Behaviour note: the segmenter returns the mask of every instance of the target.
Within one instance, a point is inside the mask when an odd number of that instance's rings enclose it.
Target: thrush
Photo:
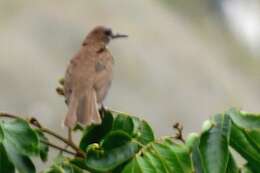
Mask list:
[[[93,123],[99,124],[102,120],[99,111],[99,107],[102,105],[103,101],[107,94],[111,84],[112,78],[113,65],[114,61],[112,55],[106,47],[110,41],[110,40],[123,37],[127,37],[127,35],[121,34],[114,34],[111,29],[103,26],[97,26],[87,35],[82,44],[80,50],[76,54],[71,60],[66,72],[64,80],[64,93],[66,101],[68,105],[68,111],[65,120],[65,125],[71,129],[77,122],[81,123],[85,125],[89,125]]]

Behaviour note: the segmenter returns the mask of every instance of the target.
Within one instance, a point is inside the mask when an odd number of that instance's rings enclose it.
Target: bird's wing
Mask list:
[[[97,105],[97,97],[95,89],[94,91],[95,67],[95,58],[91,52],[85,52],[89,50],[81,50],[71,61],[66,72],[64,83],[65,94],[69,107],[68,113],[65,120],[65,124],[70,127],[74,125],[76,121],[80,122],[84,124],[90,124],[91,122],[98,123],[101,121]]]
[[[89,88],[93,88],[94,79],[95,71],[94,67],[95,61],[94,63],[93,55],[90,54],[92,53],[84,52],[80,51],[70,62],[65,75],[64,85],[65,97],[69,99],[72,92],[76,92],[75,93],[76,96],[80,97],[80,94],[84,92],[84,90],[88,89]]]
[[[95,65],[95,78],[94,87],[96,91],[97,95],[97,100],[99,104],[102,103],[102,102],[107,94],[108,91],[110,87],[112,78],[112,74],[113,58],[109,51],[105,49],[104,51],[98,53],[97,58],[98,56],[98,58]]]

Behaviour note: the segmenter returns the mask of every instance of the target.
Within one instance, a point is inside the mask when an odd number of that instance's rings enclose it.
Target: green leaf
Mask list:
[[[199,147],[200,142],[200,138],[195,138],[193,147],[192,152],[192,156],[193,166],[195,170],[196,173],[203,173],[205,172],[205,168],[202,162],[202,158]]]
[[[136,136],[137,140],[143,144],[147,144],[153,141],[154,141],[154,136],[153,132],[151,128],[148,124],[148,123],[143,120],[139,122],[135,119],[135,123],[137,127],[135,128],[137,129],[136,132],[137,135]]]
[[[214,125],[215,126],[203,133],[200,140],[199,149],[200,154],[199,154],[201,161],[202,165],[201,168],[202,168],[201,172],[210,173],[222,173],[226,172],[228,162],[229,158],[229,152],[228,148],[230,135],[230,130],[231,122],[228,116],[219,114],[215,116],[214,117],[212,121]]]
[[[82,138],[80,142],[80,147],[83,151],[87,151],[86,150],[88,146],[89,145],[93,143],[99,143],[106,134],[111,130],[113,122],[113,117],[111,113],[111,112],[106,111],[104,117],[102,121],[102,124],[98,125],[94,125],[94,124],[88,127],[84,130],[84,133]]]
[[[254,130],[248,130],[244,132],[247,134],[247,135],[249,139],[248,139],[251,143],[251,144],[255,146],[255,147],[258,151],[260,154],[260,131]]]
[[[0,144],[1,144],[4,138],[4,134],[0,123]]]
[[[257,150],[260,152],[260,115],[246,112],[239,112],[238,110],[234,109],[230,109],[228,112],[228,113],[232,119],[233,123],[243,131],[249,139],[249,141],[253,144],[251,145],[255,145]]]
[[[125,168],[122,173],[147,173],[142,170],[145,169],[146,170],[146,167],[143,167],[143,165],[141,165],[141,163],[139,163],[140,159],[139,160],[137,158],[135,158]],[[149,173],[152,173],[152,172],[149,172]],[[142,167],[144,168],[142,169]]]
[[[99,172],[106,172],[110,171],[114,169],[121,164],[133,157],[134,155],[138,150],[139,149],[138,144],[131,142],[129,142],[123,145],[107,151],[106,150],[102,150],[100,153],[100,150],[96,151],[89,151],[86,158],[85,163],[87,167],[91,170],[93,170]],[[118,138],[119,140],[121,139],[119,138]]]
[[[256,173],[254,172],[251,170],[249,169],[251,168],[246,167],[242,167],[244,168],[241,168],[241,173]]]
[[[260,157],[259,152],[255,145],[252,145],[252,144],[246,133],[234,124],[232,125],[231,134],[230,145],[241,155],[250,163],[254,165],[260,165]]]
[[[83,173],[83,170],[72,164],[68,163],[63,163],[61,166],[64,172],[65,173]]]
[[[227,113],[231,118],[234,123],[235,124],[239,127],[241,128],[248,129],[255,129],[260,130],[260,115],[258,114],[249,113],[245,112],[241,112],[233,108],[228,111],[227,112]]]
[[[71,160],[70,159],[70,163],[82,169],[88,170],[87,166],[86,168],[85,160],[81,158],[76,158],[78,157],[75,158]]]
[[[45,173],[83,173],[83,170],[76,166],[72,164],[68,163],[62,163],[58,165],[54,165],[52,166],[47,170],[43,172]]]
[[[195,133],[190,133],[187,137],[185,144],[189,149],[191,151],[194,149],[192,148],[196,145],[197,139],[198,141],[200,137],[199,134]]]
[[[118,131],[113,131],[106,136],[103,141],[101,145],[102,146],[104,150],[110,150],[121,146],[126,144],[127,143],[131,141],[131,137],[126,133],[124,131],[116,130]]]
[[[3,173],[15,173],[15,169],[13,164],[10,161],[5,150],[4,146],[1,143],[0,145],[0,172]]]
[[[44,171],[44,173],[83,173],[83,170],[76,164],[75,163],[79,162],[75,160],[76,159],[71,160],[71,159],[60,154],[54,159],[53,164],[51,167]],[[72,162],[73,160],[75,161],[73,162]]]
[[[184,172],[184,170],[182,170],[181,166],[175,153],[176,152],[170,152],[169,148],[168,148],[163,144],[158,144],[154,143],[156,144],[152,145],[152,148],[157,155],[157,157],[162,159],[163,160],[164,160],[163,166],[166,168],[164,169],[170,172]]]
[[[254,168],[248,163],[246,164],[242,167],[240,172],[238,173],[258,173],[259,171],[259,166],[256,168]]]
[[[202,132],[204,132],[210,130],[214,125],[212,121],[211,120],[207,120],[203,122],[202,128]]]
[[[113,119],[112,112],[106,111],[106,116],[104,117],[103,124],[99,125],[91,126],[86,128],[80,146],[83,150],[87,151],[87,157],[85,161],[87,167],[93,171],[104,172],[108,172],[114,169],[121,170],[124,163],[134,156],[137,151],[139,150],[141,145],[146,144],[154,140],[153,132],[150,127],[146,122],[135,117],[130,116],[126,114],[120,113],[114,113],[115,118]]]
[[[32,162],[28,156],[19,153],[12,147],[14,146],[8,145],[10,144],[5,142],[7,141],[4,141],[4,146],[6,150],[7,155],[10,160],[14,165],[15,167],[19,172],[20,173],[35,173],[36,171],[34,166]]]
[[[140,151],[136,155],[132,161],[126,165],[123,171],[123,173],[133,173],[137,172],[148,173],[170,173],[174,172],[183,173],[193,173],[192,165],[189,150],[184,144],[177,144],[173,142],[169,139],[165,139],[165,140],[154,142],[151,143],[146,146]]]
[[[134,132],[134,124],[133,119],[129,116],[120,113],[120,114],[117,115],[113,123],[113,127],[112,130],[122,130],[126,132],[127,133],[132,136]]]
[[[231,153],[230,152],[229,160],[226,173],[239,173],[239,169]]]
[[[171,140],[167,139],[166,141],[165,139],[165,145],[171,152],[175,154],[172,154],[172,159],[173,159],[175,155],[176,161],[180,166],[181,170],[186,173],[187,172],[193,172],[192,169],[192,164],[190,154],[189,148],[182,144],[173,143]]]
[[[47,161],[49,148],[47,144],[43,143],[43,141],[49,142],[48,141],[48,140],[40,130],[36,129],[35,131],[40,142],[39,143],[38,148],[41,160],[43,161]]]
[[[48,169],[43,172],[46,173],[64,173],[64,172],[63,168],[59,165],[53,165]]]
[[[140,120],[139,118],[127,115],[128,114],[119,113],[116,117],[114,121],[112,130],[122,130],[124,131],[141,143],[144,144],[146,144],[152,141],[154,141],[154,136],[153,132],[151,128],[144,120]]]
[[[0,126],[2,127],[2,131],[4,135],[4,142],[5,140],[7,145],[15,149],[17,153],[18,152],[27,155],[34,155],[38,154],[38,139],[36,134],[34,130],[29,126],[27,122],[21,119],[17,119],[13,121],[4,122],[0,122]]]

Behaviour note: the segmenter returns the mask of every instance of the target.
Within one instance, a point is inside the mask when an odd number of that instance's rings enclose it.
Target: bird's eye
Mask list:
[[[105,34],[108,36],[112,35],[112,33],[111,29],[107,29],[106,31],[105,29]]]

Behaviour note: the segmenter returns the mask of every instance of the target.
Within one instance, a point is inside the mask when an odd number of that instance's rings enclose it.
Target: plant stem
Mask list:
[[[70,141],[63,137],[50,130],[46,128],[41,127],[40,130],[42,130],[42,132],[44,132],[52,136],[57,138],[58,139],[62,141],[73,149],[77,152],[77,155],[79,155],[83,157],[84,157],[84,153],[71,141]]]
[[[17,116],[6,113],[0,113],[0,117],[5,117],[15,119],[20,118],[18,117]]]
[[[178,122],[174,124],[173,127],[177,132],[174,138],[179,140],[183,142],[185,145],[185,141],[183,137],[183,126],[179,123]]]
[[[63,152],[65,152],[72,155],[76,156],[78,154],[73,152],[60,147],[47,141],[45,141],[41,140],[40,142],[45,144],[49,146],[59,150]]]
[[[48,134],[62,141],[76,151],[78,156],[84,157],[84,154],[72,141],[68,140],[65,138],[54,132],[49,129],[45,128],[41,125],[37,119],[33,118],[32,117],[29,121],[31,124],[37,127],[43,132]]]

